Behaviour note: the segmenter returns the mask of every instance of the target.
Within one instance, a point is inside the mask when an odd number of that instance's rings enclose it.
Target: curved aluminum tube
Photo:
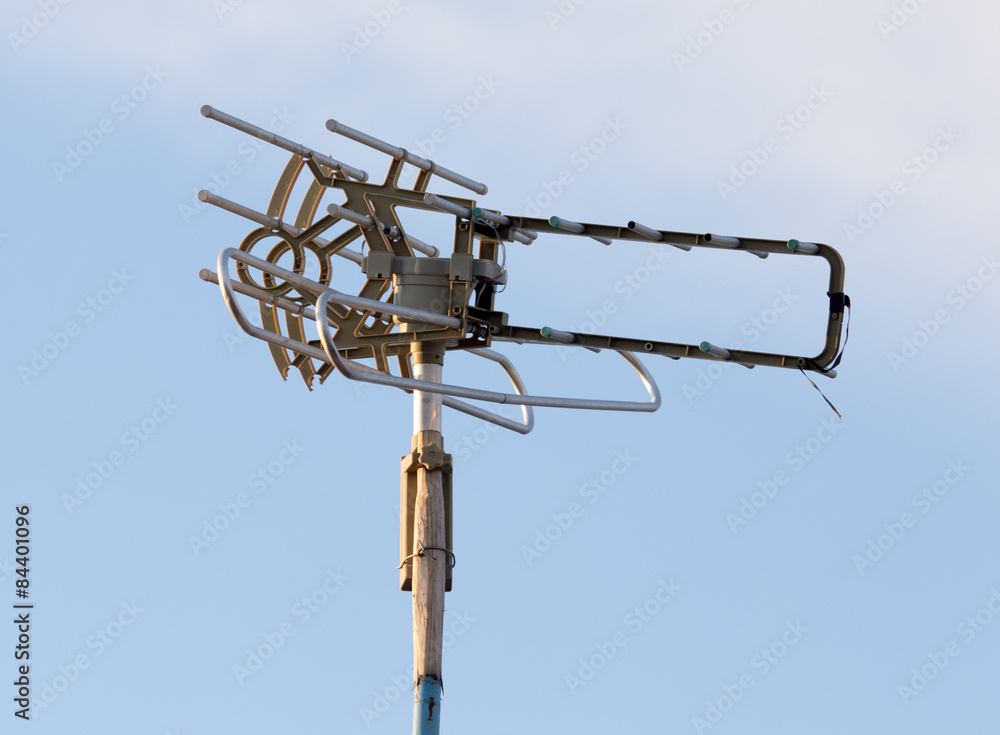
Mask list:
[[[631,353],[619,352],[625,360],[629,362],[639,375],[650,397],[650,402],[617,401],[508,394],[441,383],[434,383],[375,372],[357,371],[339,354],[325,315],[330,301],[338,301],[338,293],[326,290],[319,298],[316,305],[318,331],[327,359],[348,379],[380,384],[407,390],[419,390],[475,400],[506,404],[561,408],[646,412],[656,411],[661,406],[661,397],[655,382],[642,363]]]
[[[450,396],[445,395],[442,401],[445,405],[521,434],[528,434],[534,427],[534,418],[531,406],[521,404],[522,422],[500,416],[481,407],[466,403]],[[507,357],[488,348],[469,348],[468,352],[494,361],[500,364],[503,368],[518,395],[527,395],[527,390],[516,369]]]
[[[534,419],[532,409],[527,406],[522,406],[522,421],[518,421],[501,416],[482,407],[471,404],[448,395],[442,395],[442,404],[448,407],[516,432],[522,434],[530,433],[534,426]],[[519,395],[523,395],[526,391],[525,386],[511,363],[503,356],[485,348],[477,348],[469,351],[475,352],[484,351],[503,359],[498,361],[495,357],[488,357],[504,365],[504,369]],[[354,368],[367,374],[386,375],[376,369],[352,360],[346,360]],[[404,392],[411,393],[411,389],[404,389]],[[323,362],[328,361],[324,353]]]
[[[448,407],[516,432],[522,434],[530,433],[534,426],[534,417],[530,406],[522,406],[522,421],[518,421],[501,416],[482,407],[471,404],[448,395],[443,395],[442,404]],[[523,395],[527,392],[524,384],[516,370],[506,357],[486,348],[475,348],[468,351],[478,353],[501,364],[518,394]],[[351,360],[344,360],[353,368],[372,375],[386,375],[376,369]],[[324,354],[323,361],[327,363],[328,359]],[[405,390],[408,394],[413,390]]]
[[[518,394],[508,394],[445,384],[432,383],[386,374],[372,368],[341,357],[337,351],[326,319],[316,319],[323,350],[251,324],[238,304],[227,261],[231,258],[263,269],[296,285],[297,280],[314,290],[323,289],[314,312],[322,315],[331,300],[347,305],[360,303],[358,308],[379,308],[387,312],[406,312],[405,317],[416,311],[416,318],[427,321],[428,312],[341,294],[235,248],[228,248],[220,252],[217,266],[219,283],[224,301],[237,324],[249,335],[311,358],[332,363],[346,378],[399,388],[405,391],[420,390],[444,394],[446,405],[520,433],[528,433],[533,427],[533,414],[523,412],[524,423],[515,422],[477,407],[447,398],[462,398],[515,405],[581,409],[644,412],[656,411],[663,402],[654,380],[640,360],[631,353],[619,352],[638,374],[650,397],[650,402],[612,401],[524,395],[525,387],[513,365],[503,356],[485,348],[474,348],[469,351],[501,364]],[[453,319],[434,314],[439,319]]]
[[[316,311],[311,307],[304,307],[281,297],[276,297],[263,290],[232,281],[225,263],[235,249],[229,249],[220,253],[218,263],[219,275],[203,269],[198,273],[202,279],[220,285],[225,303],[237,324],[248,334],[264,341],[324,362],[328,361],[325,351],[255,326],[246,317],[235,298],[236,291],[314,320]],[[528,434],[534,427],[533,412],[529,406],[522,406],[522,422],[498,415],[482,407],[473,405],[447,395],[442,398],[442,403],[449,407],[521,434]],[[519,395],[526,394],[526,388],[515,367],[504,355],[485,348],[474,348],[467,351],[499,363]],[[373,368],[350,360],[354,369],[364,372],[381,373]]]
[[[486,409],[460,400],[445,394],[442,398],[442,405],[467,414],[521,434],[528,434],[533,428],[533,416],[530,425],[495,414]]]
[[[341,293],[286,269],[252,255],[236,248],[228,248],[219,253],[219,275],[229,281],[228,270],[225,266],[228,259],[250,265],[290,283],[296,287],[312,293],[327,292],[336,296],[336,302],[362,311],[370,311],[398,316],[404,321],[415,321],[453,328],[461,327],[461,319],[418,309]]]
[[[228,271],[228,259],[236,252],[240,252],[233,248],[227,248],[219,254],[217,266],[217,276],[225,304],[241,329],[249,335],[292,351],[326,362],[327,358],[323,350],[311,346],[255,326],[249,321],[236,300],[234,285]],[[243,255],[256,260],[258,259],[243,253]]]

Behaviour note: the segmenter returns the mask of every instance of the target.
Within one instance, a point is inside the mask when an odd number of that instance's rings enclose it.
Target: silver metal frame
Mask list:
[[[349,201],[327,206],[328,218],[311,224],[300,216],[296,226],[281,220],[282,202],[277,189],[267,215],[203,191],[202,200],[244,217],[273,231],[326,247],[331,244],[317,235],[340,219],[357,227],[382,264],[402,251],[382,239],[383,234],[394,242],[405,236],[406,252],[437,257],[438,249],[401,232],[393,210],[398,206],[437,210],[456,217],[456,234],[464,227],[468,234],[460,251],[458,241],[451,263],[470,258],[472,237],[530,243],[541,233],[583,236],[608,244],[617,241],[661,242],[688,251],[694,248],[740,249],[762,258],[774,254],[822,257],[830,264],[831,311],[824,350],[814,357],[776,354],[675,343],[570,332],[557,329],[508,326],[503,313],[454,304],[446,314],[345,294],[235,248],[225,249],[219,258],[219,278],[208,278],[220,284],[229,310],[246,333],[296,354],[330,365],[349,379],[393,387],[410,392],[420,389],[449,397],[446,405],[525,434],[533,424],[530,406],[642,412],[656,411],[662,403],[656,383],[634,353],[736,362],[750,368],[756,365],[803,369],[834,377],[836,372],[828,368],[839,354],[843,312],[834,309],[834,296],[843,297],[844,267],[838,252],[826,245],[795,240],[769,240],[657,230],[631,221],[624,227],[584,223],[553,216],[547,219],[513,216],[482,209],[471,200],[440,196],[425,190],[432,175],[485,195],[486,185],[332,119],[326,123],[329,130],[393,157],[385,185],[367,184],[368,173],[205,105],[201,114],[291,152],[293,157],[278,187],[291,187],[302,165],[314,173],[313,187],[343,189]],[[499,363],[515,388],[514,394],[425,381],[389,374],[384,357],[376,359],[378,370],[354,361],[359,352],[337,342],[330,329],[330,303],[378,318],[392,314],[397,323],[418,322],[413,340],[436,339],[436,334],[421,332],[433,324],[452,344],[465,333],[488,334],[484,340],[466,339],[461,348]],[[649,396],[648,402],[529,395],[510,360],[486,348],[491,340],[549,345],[571,344],[596,352],[613,348],[636,370]],[[251,325],[236,302],[236,291],[263,303],[316,321],[321,348],[303,341],[300,328],[294,338]],[[235,283],[227,272],[230,259],[288,283],[309,298],[287,298],[249,283]],[[523,406],[522,421],[515,421],[463,402],[459,398]],[[400,166],[406,163],[421,170],[413,191],[398,187]],[[364,255],[341,247],[333,252],[364,267]],[[387,332],[378,344],[403,342]],[[356,347],[360,343],[349,334],[346,341]],[[380,197],[391,205],[377,204]],[[490,236],[482,227],[493,228]]]
[[[654,379],[639,359],[628,352],[619,352],[638,374],[650,398],[649,402],[621,401],[528,395],[517,372],[507,359],[492,350],[476,348],[467,351],[500,363],[515,387],[516,393],[510,394],[442,383],[437,383],[386,374],[341,356],[326,318],[320,318],[331,302],[362,311],[390,314],[404,321],[414,321],[452,327],[460,325],[460,319],[435,313],[345,294],[316,283],[304,277],[235,248],[226,248],[219,254],[217,281],[220,285],[225,303],[237,324],[250,335],[302,355],[329,363],[348,379],[393,387],[406,391],[421,390],[458,398],[512,405],[596,410],[654,412],[660,407],[662,400]],[[229,260],[249,265],[317,295],[316,307],[301,307],[297,313],[316,321],[322,349],[257,327],[249,321],[236,300],[237,285],[240,291],[255,298],[267,293],[246,284],[234,284],[229,274]],[[528,433],[533,425],[533,415],[525,412],[522,424],[513,424],[507,419],[475,407],[465,405],[452,407],[518,431]]]

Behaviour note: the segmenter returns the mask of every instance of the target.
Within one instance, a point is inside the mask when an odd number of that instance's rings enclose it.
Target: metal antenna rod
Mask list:
[[[215,120],[240,131],[305,158],[311,158],[332,169],[342,171],[345,175],[362,182],[368,181],[368,174],[362,170],[347,165],[330,157],[287,139],[272,132],[215,109],[208,105],[203,105],[200,111],[203,116]]]
[[[395,146],[343,124],[330,118],[326,124],[327,129],[334,133],[341,135],[387,154],[398,160],[404,161],[420,169],[431,173],[451,182],[459,185],[481,195],[485,195],[489,188],[483,183],[477,182],[462,175],[438,165],[432,161],[415,155],[400,147]]]

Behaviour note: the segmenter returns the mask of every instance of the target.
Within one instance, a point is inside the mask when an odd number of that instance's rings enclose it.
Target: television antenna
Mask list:
[[[413,394],[414,418],[410,452],[401,459],[400,589],[412,592],[415,672],[414,735],[437,735],[440,726],[444,598],[452,583],[452,462],[443,445],[442,409],[447,406],[525,435],[534,427],[533,407],[643,412],[657,411],[662,402],[656,383],[637,355],[655,355],[794,369],[835,377],[842,352],[841,335],[850,302],[844,291],[844,264],[838,252],[825,244],[664,231],[631,221],[625,227],[508,215],[480,207],[471,199],[428,192],[433,176],[485,196],[486,185],[331,119],[326,129],[391,157],[384,183],[370,183],[366,172],[206,105],[200,114],[292,153],[264,213],[203,190],[197,198],[258,224],[237,248],[225,248],[218,257],[217,272],[201,269],[200,278],[219,285],[230,313],[245,332],[265,342],[283,379],[294,367],[309,386],[335,372],[348,379],[396,388]],[[706,341],[697,345],[565,331],[547,326],[513,326],[493,302],[507,280],[505,243],[531,244],[541,233],[591,238],[608,245],[615,241],[665,244],[687,251],[698,248],[744,251],[760,258],[776,255],[823,258],[830,265],[830,307],[823,352],[812,357],[722,348]],[[646,393],[647,401],[531,395],[510,360],[492,349],[493,342],[582,347],[595,352],[614,350],[635,370]],[[442,368],[447,351],[463,350],[500,365],[512,384],[513,394],[443,383]],[[438,212],[454,218],[454,244],[450,257],[406,231],[398,213],[405,209]],[[330,287],[340,265],[360,268],[366,279],[357,296]],[[469,400],[520,406],[520,421],[501,416]],[[262,326],[254,326],[239,304],[237,293],[258,301]],[[291,192],[307,170],[305,195],[297,212],[287,212]],[[399,185],[405,164],[418,169],[412,188]],[[319,210],[325,193],[340,190],[346,200]],[[317,279],[304,275],[310,257],[320,264]],[[305,320],[315,322],[317,339],[307,338]],[[328,239],[323,233],[345,225],[347,229]],[[360,239],[362,251],[348,247]]]

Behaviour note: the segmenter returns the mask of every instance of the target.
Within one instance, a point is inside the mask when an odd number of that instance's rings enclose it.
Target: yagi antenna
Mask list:
[[[267,343],[282,378],[294,367],[309,386],[335,372],[348,379],[396,388],[414,395],[414,433],[409,454],[402,459],[400,558],[400,589],[413,592],[415,675],[414,735],[436,734],[440,723],[444,597],[452,582],[452,464],[442,445],[442,405],[524,434],[533,430],[533,407],[645,412],[657,411],[662,402],[656,383],[637,355],[654,355],[797,369],[834,377],[840,358],[844,316],[851,303],[844,293],[844,264],[838,252],[827,245],[797,240],[773,240],[659,230],[631,221],[624,227],[578,222],[554,216],[546,219],[515,216],[478,207],[474,200],[428,192],[434,176],[483,196],[486,185],[332,119],[326,129],[391,157],[385,182],[370,184],[367,172],[205,105],[201,114],[292,153],[264,213],[203,190],[198,198],[257,224],[238,247],[221,251],[216,273],[203,268],[199,277],[219,285],[230,313],[245,332]],[[706,341],[696,345],[576,332],[545,326],[513,326],[494,303],[506,280],[504,243],[532,244],[541,233],[586,237],[611,246],[615,241],[660,242],[685,251],[703,248],[743,251],[762,259],[772,255],[824,258],[830,266],[830,309],[824,351],[812,357],[722,348]],[[581,347],[595,352],[614,350],[635,370],[646,393],[645,401],[530,395],[512,362],[491,348],[497,342]],[[445,353],[460,349],[499,364],[512,384],[511,394],[442,382]],[[407,209],[435,212],[454,219],[454,244],[450,256],[442,255],[439,244],[425,243],[407,232],[398,215]],[[358,295],[342,293],[331,286],[335,270],[359,266],[366,279]],[[259,301],[261,326],[254,326],[240,305],[236,293]],[[292,190],[307,169],[306,191],[297,212],[286,212]],[[507,418],[471,401],[520,406],[520,420]],[[399,186],[404,163],[419,170],[411,188]],[[337,191],[344,201],[320,206],[327,191]],[[309,259],[320,264],[316,277],[305,276]]]

